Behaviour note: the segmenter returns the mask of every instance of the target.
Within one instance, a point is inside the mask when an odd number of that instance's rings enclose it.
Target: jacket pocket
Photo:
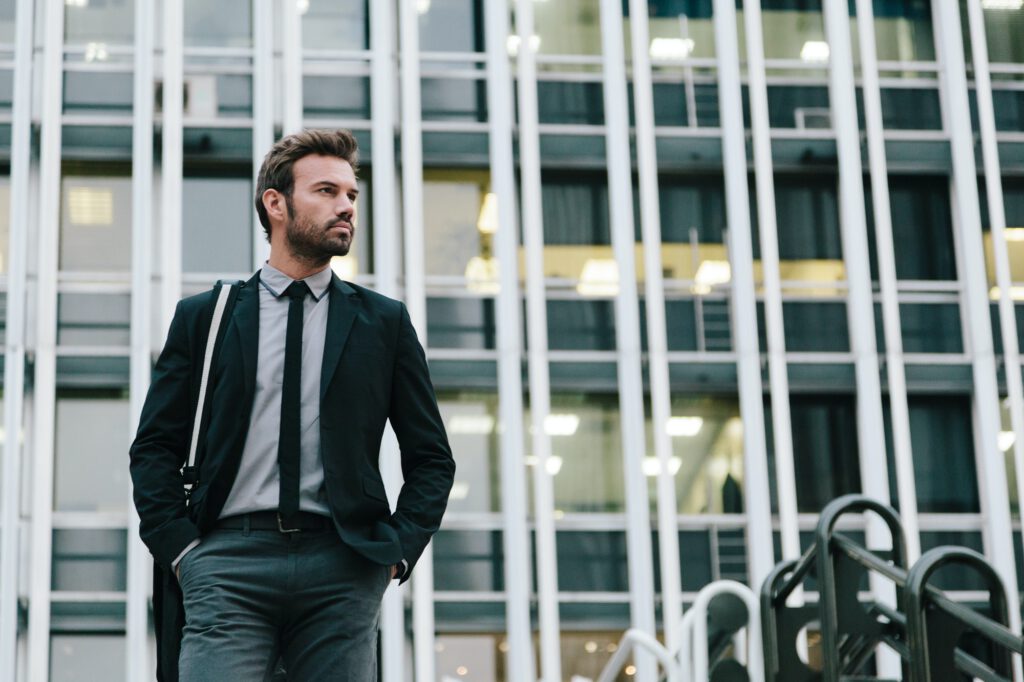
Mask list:
[[[363,492],[369,497],[388,503],[387,495],[382,481],[379,476],[368,475],[363,476],[362,482]]]

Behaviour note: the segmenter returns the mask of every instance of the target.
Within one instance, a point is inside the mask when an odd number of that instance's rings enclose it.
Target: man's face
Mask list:
[[[286,197],[289,218],[285,226],[285,238],[288,249],[297,257],[316,262],[327,261],[333,256],[344,256],[349,252],[355,232],[355,203],[358,193],[356,177],[351,165],[346,161],[337,157],[310,155],[298,160],[293,166],[294,185],[291,198]]]

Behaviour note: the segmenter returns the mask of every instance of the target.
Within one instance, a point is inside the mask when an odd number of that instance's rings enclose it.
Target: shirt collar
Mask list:
[[[287,288],[294,280],[266,262],[261,271],[260,280],[263,285],[275,298],[279,298]],[[310,289],[315,300],[319,301],[327,292],[332,280],[332,269],[328,266],[322,270],[303,279]]]

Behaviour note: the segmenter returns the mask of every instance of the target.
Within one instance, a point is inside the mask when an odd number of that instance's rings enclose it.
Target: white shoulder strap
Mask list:
[[[219,331],[227,301],[234,285],[224,283],[221,287],[215,306],[206,345],[200,386],[187,465],[189,467],[194,467],[204,406],[211,363],[216,341]]]

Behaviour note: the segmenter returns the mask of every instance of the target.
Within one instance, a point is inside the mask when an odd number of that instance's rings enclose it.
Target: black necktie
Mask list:
[[[278,457],[280,482],[279,495],[279,513],[282,519],[288,519],[298,511],[299,498],[300,444],[300,403],[303,307],[305,297],[310,291],[304,281],[295,281],[286,290],[284,294],[290,298],[286,336],[284,374],[282,383],[280,428]]]

